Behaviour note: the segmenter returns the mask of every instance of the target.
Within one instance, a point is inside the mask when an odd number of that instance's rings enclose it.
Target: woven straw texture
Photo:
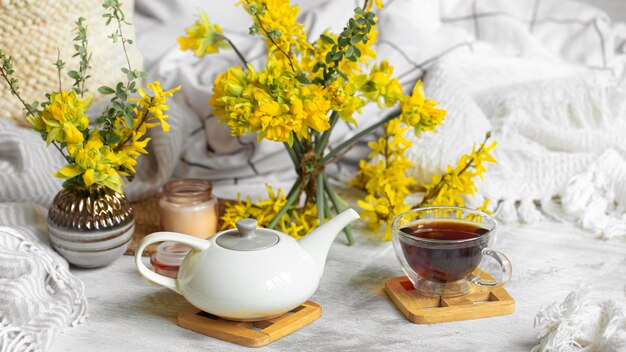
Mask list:
[[[79,69],[79,57],[72,58],[74,51],[72,39],[75,35],[75,22],[80,16],[85,17],[89,41],[88,48],[93,54],[87,87],[94,96],[96,102],[104,98],[96,91],[99,86],[112,85],[125,77],[119,69],[127,65],[120,43],[114,43],[107,36],[116,30],[112,22],[108,27],[103,17],[104,11],[100,0],[66,0],[62,1],[22,0],[0,0],[0,49],[13,57],[16,76],[20,82],[20,95],[28,102],[45,100],[45,92],[58,91],[58,77],[56,69],[53,65],[57,58],[57,47],[60,51],[62,60],[66,62],[66,71]],[[21,126],[28,126],[24,116],[24,111],[18,100],[10,95],[6,82],[0,82],[0,119],[7,119]],[[135,46],[131,45],[128,49],[133,69],[141,69],[142,58]],[[133,19],[134,0],[123,1],[125,13],[128,19]],[[63,89],[71,89],[73,81],[66,74],[62,75]],[[133,27],[124,25],[123,30],[124,36],[130,39],[135,37]]]

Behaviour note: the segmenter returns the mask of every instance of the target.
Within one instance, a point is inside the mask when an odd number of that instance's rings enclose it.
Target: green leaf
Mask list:
[[[346,56],[349,58],[353,56],[355,52],[355,50],[354,46],[350,45],[346,51]]]
[[[67,73],[68,76],[75,80],[80,80],[81,78],[80,73],[76,71],[72,70]]]
[[[339,61],[343,57],[343,53],[342,52],[338,52],[336,53],[332,56],[332,60],[335,61]]]
[[[321,36],[320,34],[320,39],[321,39],[325,42],[329,44],[335,44],[334,40],[330,37],[324,34],[322,34]]]
[[[128,94],[124,91],[123,90],[121,91],[116,92],[116,95],[120,100],[125,101],[128,99]]]
[[[354,45],[362,41],[363,37],[362,35],[357,34],[350,39],[350,43],[353,45]]]
[[[116,101],[112,103],[112,105],[115,109],[116,111],[125,112],[125,106],[121,103],[118,101]]]
[[[332,63],[333,59],[332,61],[332,56],[333,56],[332,52],[328,52],[325,58],[325,62],[328,64]]]
[[[124,121],[126,125],[130,128],[133,128],[134,126],[134,122],[131,116],[127,115],[124,115]]]
[[[115,144],[121,141],[121,136],[116,134],[109,134],[109,144]]]
[[[115,90],[107,86],[102,86],[98,88],[98,92],[101,94],[106,95],[115,93]]]
[[[296,79],[300,82],[304,84],[306,84],[310,83],[309,79],[307,78],[305,73],[301,72],[296,76]]]

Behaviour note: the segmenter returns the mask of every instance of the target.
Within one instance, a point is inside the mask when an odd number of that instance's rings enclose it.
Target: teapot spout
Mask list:
[[[328,252],[332,243],[341,230],[352,222],[360,218],[357,212],[352,209],[347,209],[335,217],[320,226],[308,234],[298,241],[303,249],[310,254],[318,265],[320,278],[322,276]]]

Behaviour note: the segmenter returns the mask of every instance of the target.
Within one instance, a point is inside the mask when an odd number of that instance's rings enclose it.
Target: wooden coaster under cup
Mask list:
[[[252,322],[243,322],[226,320],[200,310],[194,307],[188,310],[179,313],[177,321],[178,325],[182,327],[207,336],[249,347],[261,347],[273,342],[296,331],[318,319],[322,313],[322,308],[318,303],[311,301],[307,301],[298,307],[279,317],[262,321]]]
[[[470,292],[466,295],[455,297],[425,296],[415,290],[412,284],[406,276],[387,279],[385,283],[385,291],[395,305],[405,316],[410,321],[417,324],[428,324],[475,319],[512,314],[515,310],[515,301],[503,287],[494,287],[474,286]]]

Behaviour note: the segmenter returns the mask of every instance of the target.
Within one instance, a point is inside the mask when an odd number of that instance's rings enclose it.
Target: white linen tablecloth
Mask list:
[[[532,225],[503,225],[499,227],[497,247],[508,255],[514,266],[513,279],[505,286],[517,302],[516,311],[513,315],[477,320],[429,325],[412,324],[395,308],[383,291],[384,279],[402,274],[391,245],[358,234],[356,246],[348,247],[340,234],[331,249],[321,283],[312,299],[322,305],[323,313],[320,319],[292,334],[259,350],[266,351],[528,351],[539,342],[532,321],[539,310],[556,301],[560,301],[581,283],[592,285],[592,299],[604,300],[609,299],[623,300],[626,281],[626,242],[619,240],[604,241],[596,239],[592,235],[569,224],[543,222]],[[110,266],[93,270],[73,269],[73,273],[84,281],[90,306],[90,318],[82,325],[66,331],[54,344],[51,351],[186,351],[250,351],[250,349],[185,330],[176,325],[176,313],[190,306],[182,296],[147,281],[138,274],[131,257],[123,257]],[[359,228],[357,234],[367,233]]]

